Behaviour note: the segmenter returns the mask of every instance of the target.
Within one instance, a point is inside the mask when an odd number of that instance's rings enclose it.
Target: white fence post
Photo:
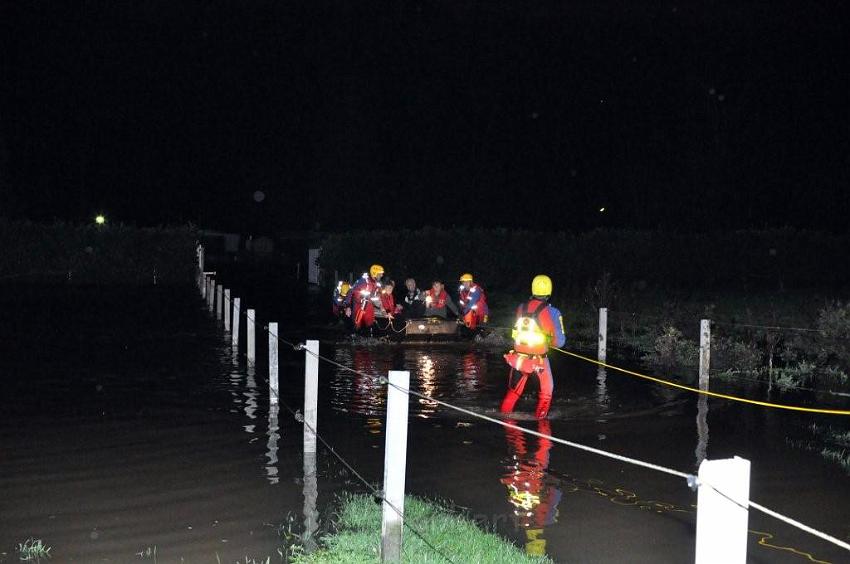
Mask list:
[[[400,562],[402,554],[404,503],[409,395],[405,390],[409,389],[410,375],[409,371],[390,371],[387,395],[387,412],[385,426],[384,500],[382,502],[381,556],[382,562]]]
[[[599,308],[599,321],[598,344],[598,360],[601,362],[605,362],[607,357],[607,308]]]
[[[246,313],[247,329],[247,352],[246,350],[248,366],[254,366],[256,359],[256,348],[255,339],[256,335],[255,330],[255,309],[248,309]]]
[[[304,399],[304,452],[316,452],[316,437],[314,431],[317,430],[317,408],[319,357],[319,340],[307,340],[305,347],[305,376]]]
[[[269,375],[270,401],[277,403],[279,398],[278,373],[278,322],[270,322],[268,325],[268,331]]]
[[[748,526],[748,513],[750,478],[750,461],[736,456],[732,459],[712,460],[705,460],[700,464],[699,473],[700,486],[698,494],[695,564],[701,564],[742,564],[746,563]]]
[[[211,313],[214,309],[214,278],[210,277],[208,283],[207,297],[208,301],[208,308]]]
[[[240,314],[241,316],[240,305],[241,298],[235,297],[233,305],[233,310],[232,339],[232,345],[234,348],[238,348],[239,338],[239,332],[241,321]]]
[[[202,284],[201,287],[201,294],[204,300],[208,301],[207,295],[209,279],[209,277],[206,273],[201,273]]]
[[[702,319],[700,326],[700,348],[699,371],[699,383],[700,389],[707,390],[709,386],[710,352],[711,350],[711,337],[710,320]]]
[[[695,451],[696,462],[698,466],[707,458],[707,449],[709,437],[709,430],[707,417],[708,413],[708,397],[705,395],[700,395],[698,402],[698,408],[696,420],[698,441]]]
[[[222,308],[223,302],[222,285],[218,284],[216,285],[215,302],[215,311],[216,319],[221,320],[222,318]]]
[[[205,280],[205,270],[204,266],[205,260],[205,250],[203,245],[199,243],[197,247],[198,269],[198,286],[201,291],[202,295],[204,294],[203,283]]]
[[[303,456],[303,487],[304,505],[303,509],[304,523],[304,530],[302,536],[302,543],[305,549],[308,554],[315,551],[317,547],[315,536],[319,526],[319,513],[317,509],[317,499],[318,495],[317,480],[317,468],[316,461],[317,455],[315,451],[311,452],[304,451]]]
[[[230,289],[224,289],[224,323],[225,331],[230,331],[231,327],[231,313],[232,309]]]

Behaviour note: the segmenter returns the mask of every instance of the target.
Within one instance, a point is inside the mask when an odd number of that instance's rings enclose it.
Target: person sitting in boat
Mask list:
[[[375,309],[381,307],[380,291],[381,287],[381,279],[384,273],[383,266],[373,263],[368,273],[364,273],[347,294],[344,303],[346,307],[345,314],[352,319],[353,329],[358,330],[365,328],[371,328],[375,321]]]
[[[403,312],[406,319],[422,317],[424,314],[424,298],[416,283],[415,279],[411,278],[407,278],[405,282],[406,292],[402,301]]]
[[[332,309],[334,318],[338,319],[343,317],[345,313],[345,304],[344,306],[345,299],[350,290],[350,284],[346,281],[339,281],[336,286],[333,295]]]
[[[479,326],[487,322],[489,313],[485,292],[481,286],[474,282],[472,274],[466,273],[461,275],[460,279],[459,296],[458,302],[461,312],[461,317],[466,327],[472,331],[476,330]]]
[[[384,283],[380,293],[381,308],[377,315],[392,320],[402,311],[401,305],[396,305],[394,295],[394,281],[389,280]]]
[[[459,317],[459,310],[446,291],[442,282],[437,280],[432,283],[432,288],[425,292],[425,311],[424,313],[426,317],[438,317],[443,319],[447,319],[449,310],[453,313],[455,317]]]

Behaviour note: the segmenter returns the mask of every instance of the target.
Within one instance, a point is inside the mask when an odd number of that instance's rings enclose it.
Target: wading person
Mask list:
[[[473,331],[487,322],[489,313],[486,296],[481,286],[474,282],[472,274],[466,273],[461,275],[460,279],[459,296],[458,302],[461,312],[461,317],[466,327]]]
[[[512,334],[515,348],[503,356],[511,368],[507,392],[501,404],[500,412],[510,414],[523,391],[529,376],[535,374],[539,380],[539,393],[535,415],[540,420],[548,415],[554,386],[550,363],[547,354],[550,346],[562,347],[565,342],[562,314],[548,303],[552,290],[552,281],[547,275],[537,275],[532,282],[532,295],[528,301],[517,308],[516,315],[517,319]]]
[[[350,290],[350,284],[346,281],[339,281],[337,284],[333,294],[332,311],[335,319],[341,319],[344,315],[345,309],[344,305],[345,299]]]
[[[447,312],[450,311],[457,317],[459,316],[459,311],[449,295],[445,290],[442,282],[438,280],[433,282],[432,288],[426,291],[424,300],[425,304],[425,317],[438,317],[443,319],[447,319]]]
[[[371,328],[374,323],[376,307],[381,308],[381,279],[384,273],[383,267],[377,264],[373,264],[368,273],[364,273],[347,294],[344,301],[346,308],[345,312],[347,316],[352,318],[352,324],[355,331],[366,328]]]

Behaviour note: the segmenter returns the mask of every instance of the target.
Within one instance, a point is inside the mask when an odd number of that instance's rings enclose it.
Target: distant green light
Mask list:
[[[95,218],[95,220],[96,224],[101,225],[105,224],[106,219],[105,216],[101,215],[97,215]]]

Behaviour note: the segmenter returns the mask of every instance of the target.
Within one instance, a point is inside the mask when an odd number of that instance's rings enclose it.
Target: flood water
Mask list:
[[[302,427],[285,408],[302,403],[303,353],[281,350],[281,407],[270,406],[263,346],[256,371],[249,368],[195,293],[170,290],[36,292],[3,304],[8,319],[0,334],[3,353],[0,406],[0,562],[16,562],[15,545],[31,537],[45,539],[56,562],[136,562],[155,548],[158,562],[225,562],[278,555],[280,526],[302,533],[306,516],[309,529],[326,530],[336,493],[366,490],[333,456],[320,447],[315,482],[303,479]],[[546,553],[558,562],[684,562],[693,561],[696,496],[681,479],[585,453],[453,412],[425,399],[411,398],[406,490],[414,494],[448,500],[529,552]],[[840,418],[783,412],[718,400],[699,401],[689,394],[633,379],[557,355],[552,358],[556,381],[555,398],[549,420],[532,420],[536,389],[530,384],[513,420],[531,429],[684,471],[695,473],[699,460],[741,456],[752,460],[751,499],[846,540],[850,534],[850,477],[839,467],[790,443],[805,437],[810,423],[849,427]],[[355,346],[322,342],[320,353],[368,375],[410,369],[412,387],[427,396],[495,416],[507,379],[501,350],[464,344]],[[377,485],[382,481],[386,387],[328,363],[320,363],[319,433],[364,476]],[[750,512],[749,560],[753,562],[847,562],[846,552],[770,518]],[[718,382],[712,389],[752,394]],[[775,396],[787,402],[804,402],[809,398]]]

